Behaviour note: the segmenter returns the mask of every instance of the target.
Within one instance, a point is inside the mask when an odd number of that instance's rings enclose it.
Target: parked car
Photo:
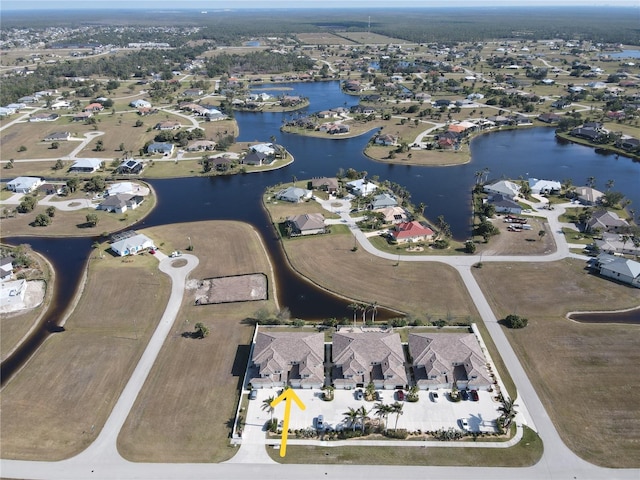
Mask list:
[[[475,390],[471,390],[470,392],[470,396],[472,401],[477,401],[479,400],[479,396],[477,391]]]
[[[363,391],[361,389],[357,389],[355,392],[355,396],[356,400],[363,400]]]
[[[249,398],[251,400],[255,400],[257,397],[257,393],[258,393],[256,389],[252,389],[250,393]]]
[[[403,390],[398,390],[396,393],[397,400],[400,401],[404,401],[405,399],[405,395]]]
[[[469,399],[469,394],[467,390],[461,390],[460,393],[462,400],[466,400],[465,401]]]
[[[154,247],[150,247],[152,248],[149,248],[149,252],[150,254],[154,254],[156,253],[156,249]]]
[[[374,394],[374,399],[377,401],[382,401],[383,398],[381,393],[376,391]]]
[[[171,259],[172,258],[178,257],[182,255],[182,252],[180,251],[173,251],[170,255]]]
[[[463,418],[459,420],[459,424],[462,430],[467,431],[469,431],[469,427],[468,420],[465,418]]]
[[[319,430],[323,430],[325,426],[324,424],[324,420],[323,415],[318,415],[316,419],[316,429]]]
[[[437,392],[432,392],[431,391],[430,396],[432,402],[437,402],[439,400],[439,396]]]

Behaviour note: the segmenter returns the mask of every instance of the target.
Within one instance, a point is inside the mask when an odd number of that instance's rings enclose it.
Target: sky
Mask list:
[[[180,9],[220,10],[291,8],[299,9],[304,8],[321,8],[325,9],[364,8],[441,7],[451,5],[439,0],[351,0],[347,3],[343,0],[187,0],[48,0],[0,0],[0,10],[34,10],[53,9],[57,10],[84,9],[150,9],[154,10],[169,9],[173,10]],[[463,7],[536,6],[611,6],[640,7],[640,0],[457,0],[455,6]]]

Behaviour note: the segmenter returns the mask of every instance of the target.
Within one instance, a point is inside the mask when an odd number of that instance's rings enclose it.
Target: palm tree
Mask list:
[[[615,183],[616,182],[612,179],[608,179],[610,180],[607,180],[606,185],[607,190],[611,190],[613,187]]]
[[[362,432],[364,432],[365,428],[365,421],[369,418],[368,415],[370,412],[363,406],[361,406],[358,410],[357,408],[358,417],[360,420]]]
[[[375,315],[377,311],[378,306],[377,302],[373,302],[370,306],[370,309],[372,313],[371,322],[374,323],[375,321]]]
[[[475,180],[475,184],[478,185],[481,183],[481,180],[484,174],[485,173],[481,170],[477,170],[474,174]]]
[[[353,407],[349,407],[348,411],[343,413],[343,414],[346,418],[348,422],[352,427],[354,432],[357,425],[357,418],[358,420],[360,414],[360,410],[358,409],[354,409]]]
[[[502,413],[500,417],[504,428],[508,429],[511,424],[517,413],[515,409],[514,401],[507,397],[507,399],[503,399],[502,405],[497,409]]]
[[[385,429],[385,433],[387,430],[387,419],[392,410],[390,405],[382,404],[384,403],[380,402],[374,405],[374,407],[375,413],[380,419],[384,421]]]
[[[275,399],[276,398],[272,396],[264,400],[261,407],[262,411],[268,411],[270,415],[270,419],[273,420],[273,414],[275,410],[275,409],[271,404]]]
[[[394,430],[397,430],[397,425],[399,418],[399,416],[403,414],[403,404],[399,403],[400,402],[396,402],[390,406],[391,408],[391,413],[393,413],[396,415],[396,419],[394,427]]]
[[[359,304],[359,309],[362,313],[362,321],[363,327],[366,323],[366,313],[368,308],[366,304]]]
[[[355,303],[352,303],[348,305],[347,308],[352,310],[353,312],[353,324],[355,327],[356,323],[356,316],[357,312],[359,309],[359,304]]]
[[[596,178],[593,176],[589,176],[586,183],[587,183],[587,186],[591,188],[594,188],[596,184]]]

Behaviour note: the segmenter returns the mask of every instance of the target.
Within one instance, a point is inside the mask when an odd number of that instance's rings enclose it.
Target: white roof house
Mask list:
[[[351,190],[355,195],[361,196],[365,196],[375,192],[377,190],[377,186],[373,183],[369,182],[365,179],[359,179],[347,183],[347,188]]]
[[[136,190],[137,185],[136,185],[131,182],[121,182],[115,183],[110,185],[107,190],[107,195],[110,196],[120,194],[133,194]]]
[[[69,170],[71,172],[75,171],[78,172],[88,173],[92,173],[100,169],[104,161],[105,160],[94,158],[83,158],[76,160],[72,165]]]
[[[531,190],[532,194],[546,194],[554,192],[557,192],[561,190],[561,183],[557,181],[549,180],[543,180],[535,178],[529,178],[528,180]]]
[[[151,107],[151,103],[145,100],[141,99],[136,99],[138,100],[131,101],[129,105],[135,108],[149,108]]]
[[[154,242],[148,237],[142,234],[137,234],[135,235],[116,242],[112,243],[110,247],[113,252],[120,256],[133,255],[148,248],[154,247]]]
[[[597,258],[597,266],[601,275],[628,284],[640,289],[640,263],[635,261],[607,254],[600,254]]]
[[[296,187],[289,187],[278,191],[275,195],[277,199],[294,203],[300,202],[311,197],[312,191]]]
[[[38,177],[18,177],[13,180],[9,181],[6,185],[8,190],[12,191],[16,193],[28,193],[34,190],[45,182],[43,179]]]
[[[276,151],[271,143],[264,143],[262,144],[258,144],[251,147],[250,148],[254,151],[260,153],[262,153],[268,156],[274,155]]]
[[[520,192],[521,186],[513,182],[506,180],[501,180],[484,186],[483,190],[488,193],[500,194],[511,199],[515,198]]]

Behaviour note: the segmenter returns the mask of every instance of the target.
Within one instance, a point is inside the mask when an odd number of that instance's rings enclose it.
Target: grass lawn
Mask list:
[[[462,466],[485,467],[491,466],[510,467],[524,467],[533,465],[541,458],[543,451],[543,442],[534,431],[525,426],[523,439],[516,445],[506,449],[484,448],[474,448],[402,447],[363,447],[359,446],[319,447],[287,445],[287,454],[284,458],[279,456],[279,449],[267,448],[267,452],[274,461],[287,464],[345,464],[368,465],[413,465],[436,466]]]
[[[103,260],[90,260],[87,281],[77,307],[65,324],[66,332],[52,334],[31,358],[26,366],[4,387],[1,398],[2,418],[0,437],[3,458],[55,461],[70,457],[85,449],[96,438],[139,359],[164,310],[169,293],[169,278],[157,271],[157,261],[150,255],[136,257],[132,263],[123,263],[120,259],[107,254]]]
[[[229,446],[230,423],[234,417],[239,395],[239,388],[247,365],[253,326],[244,320],[261,308],[275,309],[274,295],[271,287],[268,301],[262,301],[201,306],[194,305],[194,292],[187,292],[180,313],[140,394],[119,436],[118,447],[121,454],[130,461],[169,462],[221,462],[233,456],[237,450]],[[201,261],[189,278],[193,279],[261,272],[265,273],[273,283],[269,263],[258,237],[251,226],[236,222],[200,222],[151,228],[144,232],[168,246],[181,246],[187,231],[193,241],[194,252]],[[196,322],[202,322],[210,328],[211,334],[202,340],[181,337],[184,331],[192,331]]]
[[[529,319],[529,325],[523,330],[505,330],[507,335],[564,441],[570,448],[584,459],[602,466],[620,468],[640,468],[637,446],[640,441],[640,418],[637,414],[637,406],[640,402],[640,381],[629,375],[629,366],[640,363],[640,329],[631,325],[582,324],[566,320],[565,315],[570,311],[593,310],[611,310],[635,307],[640,303],[637,290],[587,273],[584,262],[569,259],[552,263],[484,264],[484,268],[473,271],[498,318],[514,312]]]
[[[12,218],[3,219],[2,224],[3,235],[10,236],[29,236],[33,235],[62,236],[97,236],[104,232],[111,232],[122,229],[137,222],[149,213],[154,207],[156,203],[155,195],[151,194],[146,197],[144,202],[135,210],[129,210],[123,213],[111,213],[105,211],[85,208],[72,211],[63,211],[57,208],[51,224],[45,227],[31,226],[38,214],[44,213],[48,207],[39,205],[31,212],[24,214],[18,214]],[[90,213],[95,213],[98,217],[98,224],[94,227],[86,227],[86,216]]]

